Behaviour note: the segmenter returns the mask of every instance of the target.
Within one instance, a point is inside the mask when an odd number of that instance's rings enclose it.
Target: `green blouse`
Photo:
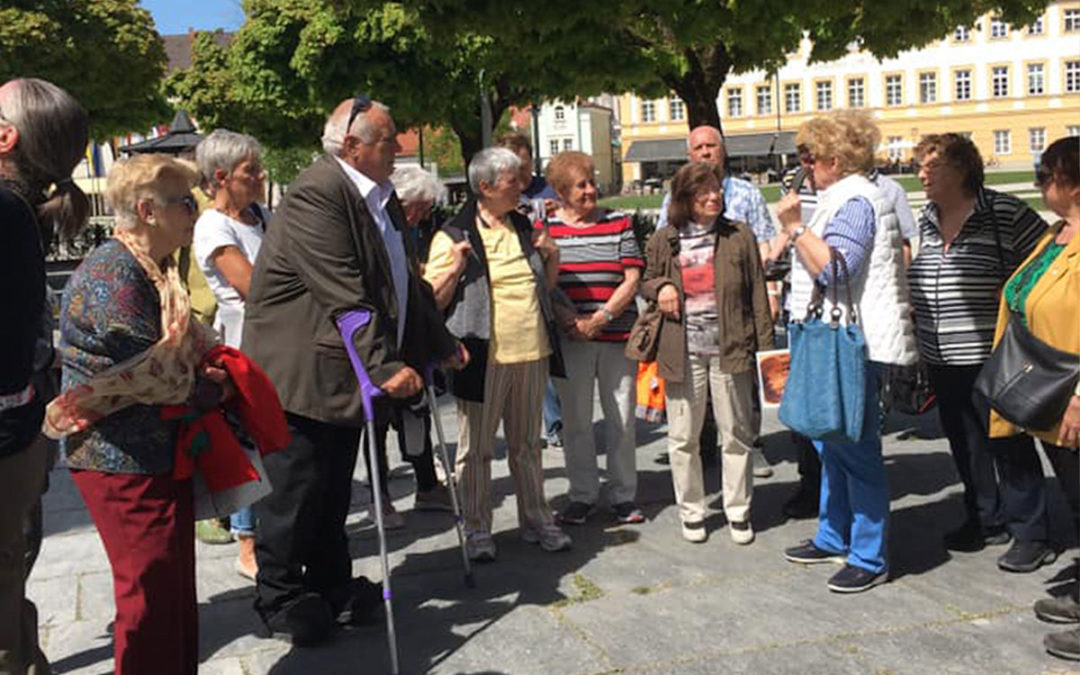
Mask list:
[[[1027,325],[1025,306],[1027,298],[1037,283],[1054,262],[1065,246],[1052,240],[1047,247],[1014,275],[1007,283],[1004,290],[1006,302],[1010,310],[1018,315],[1022,322]]]

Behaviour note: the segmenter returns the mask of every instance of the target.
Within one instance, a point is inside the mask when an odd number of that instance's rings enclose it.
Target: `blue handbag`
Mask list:
[[[789,428],[811,439],[838,442],[857,442],[863,438],[866,401],[867,356],[865,339],[851,298],[850,281],[845,260],[833,249],[829,249],[834,282],[830,287],[833,307],[829,322],[823,321],[822,287],[816,283],[805,320],[789,323],[790,370],[779,410],[779,418]],[[838,304],[840,278],[838,268],[842,271],[847,300],[847,323],[839,323],[843,313]]]

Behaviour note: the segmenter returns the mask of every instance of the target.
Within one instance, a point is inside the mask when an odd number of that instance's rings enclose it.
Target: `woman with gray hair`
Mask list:
[[[395,169],[390,179],[402,204],[409,227],[413,228],[428,217],[434,204],[444,197],[446,191],[445,187],[428,171],[418,166],[403,166]]]
[[[252,272],[269,219],[269,211],[258,202],[264,197],[264,174],[261,161],[261,146],[253,136],[217,128],[196,147],[196,161],[203,180],[213,189],[214,206],[203,211],[196,223],[192,248],[195,260],[214,295],[217,303],[214,327],[228,346],[240,349],[245,303],[250,285]],[[239,543],[239,553],[234,567],[240,575],[253,580],[257,571],[254,549],[255,541],[255,521],[250,507],[246,507],[230,516],[230,531]]]
[[[559,250],[545,229],[533,229],[527,218],[516,212],[520,196],[520,159],[506,148],[488,148],[474,155],[467,174],[473,195],[459,214],[434,237],[424,277],[433,285],[438,306],[445,311],[449,331],[467,346],[471,359],[465,370],[454,372],[449,385],[457,400],[459,439],[456,463],[457,479],[461,490],[469,558],[479,561],[493,561],[497,552],[492,538],[491,463],[495,436],[500,420],[504,424],[511,474],[514,480],[522,538],[549,551],[566,550],[572,541],[555,523],[544,496],[540,440],[541,408],[548,372],[561,377],[564,373],[549,292],[558,274]]]
[[[49,672],[48,664],[38,645],[36,608],[25,596],[25,537],[23,524],[45,486],[49,450],[39,433],[46,403],[32,385],[35,348],[42,323],[46,284],[43,243],[49,241],[53,227],[72,234],[84,224],[90,207],[86,197],[71,179],[71,173],[85,151],[88,140],[88,117],[81,105],[64,90],[48,82],[35,79],[17,79],[0,85],[0,220],[4,229],[0,258],[0,274],[5,292],[0,307],[6,326],[0,333],[0,384],[0,489],[6,504],[0,519],[0,672]]]

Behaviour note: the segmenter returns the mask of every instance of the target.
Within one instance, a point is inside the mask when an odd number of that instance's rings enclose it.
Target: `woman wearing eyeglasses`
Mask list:
[[[114,648],[116,673],[188,674],[197,672],[198,650],[194,559],[194,513],[192,480],[173,478],[178,424],[162,419],[163,404],[197,400],[214,407],[221,396],[224,371],[197,366],[214,342],[211,331],[190,318],[190,307],[171,253],[192,241],[197,206],[191,192],[196,173],[179,161],[163,155],[142,155],[117,163],[109,173],[107,197],[117,216],[114,237],[94,250],[72,275],[64,294],[60,322],[64,393],[47,407],[46,433],[61,440],[61,450],[104,544],[113,571],[116,608]]]
[[[1080,138],[1070,137],[1056,140],[1043,153],[1036,177],[1044,202],[1059,218],[1040,239],[1034,249],[1005,284],[1000,303],[995,341],[1000,340],[1012,315],[1016,314],[1035,337],[1056,349],[1080,355],[1080,184]],[[1080,445],[1080,388],[1071,398],[1063,416],[1055,429],[1029,433],[1039,439],[1065,494],[1074,518],[1074,532],[1080,512],[1080,460],[1076,451]],[[1055,623],[1080,623],[1080,608],[1073,593],[1058,597],[1036,601],[1034,608],[1038,618]],[[1051,654],[1072,660],[1080,660],[1080,629],[1074,629],[1047,635],[1043,643]],[[991,410],[989,435],[1010,437],[1019,431]]]
[[[213,187],[214,204],[202,213],[196,223],[192,248],[195,259],[217,301],[214,327],[226,345],[240,349],[245,301],[247,297],[253,269],[269,219],[269,212],[259,203],[264,197],[265,188],[260,145],[254,137],[218,128],[198,144],[196,151],[196,162],[204,180]],[[251,507],[246,507],[230,516],[230,532],[240,544],[235,569],[242,576],[254,580],[257,570],[254,548],[255,540],[255,522]]]
[[[1020,434],[990,440],[987,433],[988,405],[984,399],[973,397],[973,383],[991,352],[1001,287],[1022,261],[1033,251],[1047,225],[1023,200],[985,188],[982,159],[974,143],[961,135],[950,133],[924,136],[913,153],[920,164],[919,174],[929,202],[920,215],[920,253],[907,271],[915,310],[919,351],[937,395],[939,416],[964,488],[965,522],[945,535],[946,548],[964,551],[979,550],[988,545],[1003,545],[1014,539],[1011,548],[998,558],[998,566],[1005,571],[1030,572],[1055,559],[1057,554],[1048,546],[1045,490],[1041,465],[1031,438]]]

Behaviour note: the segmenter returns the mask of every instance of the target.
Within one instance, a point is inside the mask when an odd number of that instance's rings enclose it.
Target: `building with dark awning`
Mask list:
[[[759,171],[776,168],[778,157],[786,158],[785,164],[789,164],[795,153],[795,131],[785,131],[780,133],[770,132],[730,135],[725,136],[725,145],[729,167],[736,171]],[[633,140],[622,162],[641,162],[643,178],[669,178],[679,166],[687,161],[686,136],[676,138]]]

